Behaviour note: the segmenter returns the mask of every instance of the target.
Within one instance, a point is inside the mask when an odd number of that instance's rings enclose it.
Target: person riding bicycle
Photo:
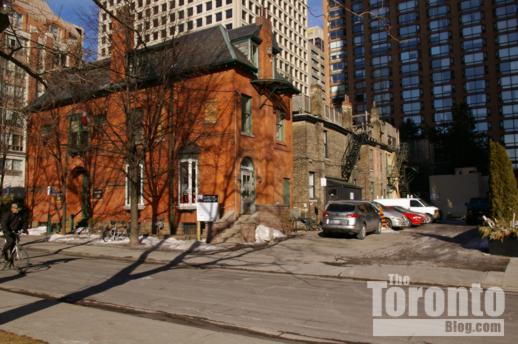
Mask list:
[[[26,220],[24,215],[21,211],[21,206],[17,203],[12,203],[11,206],[10,211],[6,212],[2,218],[1,223],[1,228],[4,234],[5,244],[2,250],[2,254],[5,260],[5,264],[3,268],[5,271],[5,269],[14,267],[13,257],[10,254],[16,243],[17,238],[20,232],[27,232]]]

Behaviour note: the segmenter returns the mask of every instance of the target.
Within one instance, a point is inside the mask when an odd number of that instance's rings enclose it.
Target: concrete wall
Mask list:
[[[429,177],[431,201],[440,208],[442,212],[445,216],[460,217],[465,215],[466,209],[465,204],[473,197],[486,197],[488,189],[488,178],[483,176],[478,172],[473,173],[448,175],[437,175]]]

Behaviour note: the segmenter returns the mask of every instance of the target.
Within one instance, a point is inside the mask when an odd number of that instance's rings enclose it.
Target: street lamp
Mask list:
[[[0,33],[4,31],[5,29],[9,27],[9,16],[7,16],[11,13],[12,9],[12,4],[11,0],[0,0]]]
[[[1,3],[0,9],[0,13],[6,15],[10,13],[12,9],[12,1],[10,0],[0,0],[0,5]]]

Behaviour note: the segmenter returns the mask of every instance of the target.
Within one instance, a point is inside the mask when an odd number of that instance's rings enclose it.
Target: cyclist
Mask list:
[[[2,254],[5,260],[3,270],[14,267],[13,257],[10,254],[15,245],[18,238],[19,232],[23,231],[23,232],[27,233],[27,229],[25,217],[21,210],[21,206],[17,203],[12,203],[11,206],[10,211],[6,212],[2,218],[1,223],[1,228],[4,234],[5,244],[2,250]]]

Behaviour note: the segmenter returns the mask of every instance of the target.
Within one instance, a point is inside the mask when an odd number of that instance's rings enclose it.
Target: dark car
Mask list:
[[[482,198],[478,197],[476,198],[471,198],[469,202],[466,205],[467,208],[465,220],[466,224],[471,225],[482,224],[483,220],[482,216],[489,216],[489,202],[488,198]]]
[[[358,239],[365,239],[367,232],[381,233],[381,221],[377,211],[369,202],[363,201],[332,201],[327,204],[323,215],[322,228],[324,232],[355,233]]]

